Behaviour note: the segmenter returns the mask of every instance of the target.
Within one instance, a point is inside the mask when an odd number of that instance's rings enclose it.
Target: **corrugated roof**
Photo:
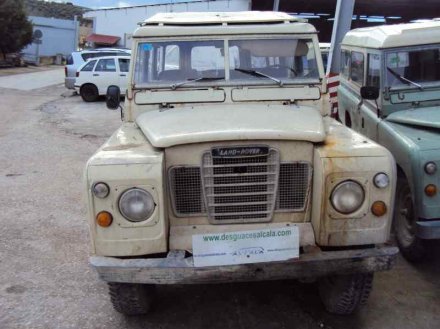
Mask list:
[[[115,45],[120,39],[120,37],[116,36],[107,35],[97,34],[90,34],[86,39],[87,42],[92,42],[99,45]]]

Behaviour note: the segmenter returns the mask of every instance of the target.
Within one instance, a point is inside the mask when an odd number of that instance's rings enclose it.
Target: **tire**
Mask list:
[[[425,241],[419,238],[415,234],[415,230],[416,214],[414,204],[410,187],[405,177],[398,177],[396,193],[395,208],[393,222],[393,228],[398,246],[402,254],[408,261],[415,262],[423,261],[427,255]]]
[[[94,102],[98,100],[99,96],[98,88],[95,85],[91,84],[86,84],[80,87],[80,94],[82,98],[85,102]]]
[[[369,296],[372,286],[374,274],[372,273],[358,273],[360,274],[346,275],[332,276],[321,279],[318,283],[319,291],[322,301],[327,311],[334,314],[343,315],[348,315],[353,313],[361,306],[365,304]]]
[[[122,283],[108,282],[109,289],[109,293],[112,304],[115,310],[120,313],[127,315],[139,315],[148,313],[155,296],[155,285],[139,284]]]

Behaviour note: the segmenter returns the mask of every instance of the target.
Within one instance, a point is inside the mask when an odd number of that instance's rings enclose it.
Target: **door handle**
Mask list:
[[[93,74],[93,76],[99,76],[99,74]]]
[[[120,74],[121,77],[125,77],[127,75],[124,74]]]

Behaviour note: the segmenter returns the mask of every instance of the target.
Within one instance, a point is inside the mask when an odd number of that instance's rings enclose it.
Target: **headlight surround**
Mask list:
[[[139,222],[144,221],[151,217],[154,211],[155,207],[154,199],[150,193],[142,189],[138,188],[134,188],[124,191],[119,199],[119,210],[123,217],[132,222]]]
[[[375,175],[373,180],[374,184],[377,188],[384,188],[388,187],[389,183],[389,178],[387,174],[383,173],[379,173]]]
[[[349,179],[338,184],[333,190],[331,194],[330,200],[332,205],[335,210],[343,214],[349,214],[354,212],[358,210],[362,205],[365,199],[365,193],[363,187],[358,183]]]
[[[429,175],[434,175],[436,173],[437,169],[437,165],[433,162],[427,162],[424,167],[425,172]]]

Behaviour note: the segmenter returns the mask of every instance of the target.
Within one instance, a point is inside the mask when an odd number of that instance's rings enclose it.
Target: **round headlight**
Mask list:
[[[343,214],[347,214],[352,213],[359,209],[363,203],[365,196],[364,191],[361,185],[354,181],[344,181],[336,186],[333,190],[331,194],[331,202],[334,208],[339,212]]]
[[[425,164],[424,169],[427,174],[431,175],[435,174],[437,169],[437,165],[433,162],[429,162]]]
[[[102,182],[98,182],[93,185],[92,190],[93,194],[98,198],[106,198],[109,194],[110,191],[108,185]]]
[[[378,188],[386,188],[389,184],[389,178],[387,174],[383,173],[379,173],[374,176],[374,185]]]
[[[124,192],[121,196],[119,200],[119,209],[122,215],[128,220],[134,222],[140,222],[148,219],[153,213],[155,208],[155,204],[153,198],[150,193],[142,189],[138,188],[133,188]]]

